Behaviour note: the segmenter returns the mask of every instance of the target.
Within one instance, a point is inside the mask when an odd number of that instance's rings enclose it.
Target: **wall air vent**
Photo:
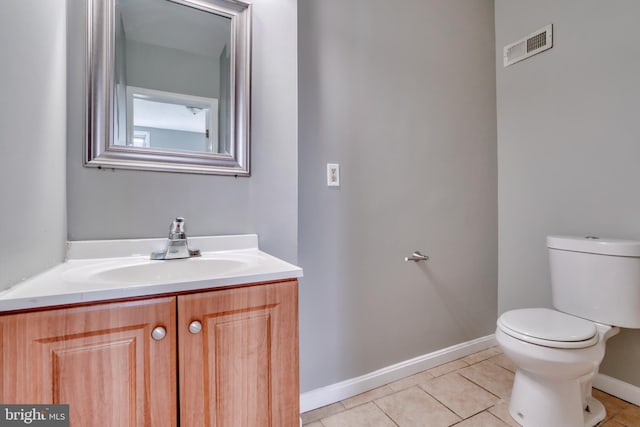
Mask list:
[[[505,46],[503,52],[504,67],[508,66],[551,48],[553,45],[552,25],[550,24],[539,30],[532,33],[526,37],[514,43]]]

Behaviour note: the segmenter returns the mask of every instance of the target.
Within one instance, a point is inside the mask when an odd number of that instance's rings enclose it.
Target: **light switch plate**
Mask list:
[[[340,187],[340,168],[339,164],[333,163],[327,163],[327,186],[332,187]]]

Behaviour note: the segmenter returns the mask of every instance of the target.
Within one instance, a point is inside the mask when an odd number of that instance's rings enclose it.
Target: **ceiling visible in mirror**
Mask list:
[[[166,2],[165,7],[158,7],[158,0],[118,0],[118,7],[121,11],[123,28],[127,39],[157,46],[185,50],[204,56],[218,57],[229,39],[228,18],[213,14],[201,13],[195,13],[188,8]],[[218,20],[220,25],[215,24]],[[167,29],[171,29],[170,33]]]

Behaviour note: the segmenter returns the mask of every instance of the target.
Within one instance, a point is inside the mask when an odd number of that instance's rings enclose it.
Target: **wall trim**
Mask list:
[[[640,406],[640,387],[634,385],[598,372],[598,374],[594,377],[593,386],[596,388],[614,396],[634,404],[635,405]]]
[[[300,397],[300,409],[302,413],[337,402],[400,379],[491,347],[497,345],[494,334],[492,334],[483,337],[462,343],[385,367],[361,376],[302,393]],[[634,385],[598,372],[593,381],[593,386],[598,389],[640,407],[640,387]]]
[[[472,340],[388,366],[361,376],[302,393],[300,397],[300,409],[301,413],[334,403],[403,378],[497,345],[494,334]]]

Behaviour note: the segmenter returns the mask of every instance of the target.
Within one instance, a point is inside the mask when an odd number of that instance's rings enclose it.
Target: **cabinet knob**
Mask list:
[[[158,327],[154,328],[151,334],[152,338],[157,341],[161,340],[165,337],[167,333],[165,328],[161,326],[156,326]]]
[[[196,334],[201,332],[202,328],[202,326],[201,322],[197,321],[192,321],[189,325],[189,330],[192,334]]]

